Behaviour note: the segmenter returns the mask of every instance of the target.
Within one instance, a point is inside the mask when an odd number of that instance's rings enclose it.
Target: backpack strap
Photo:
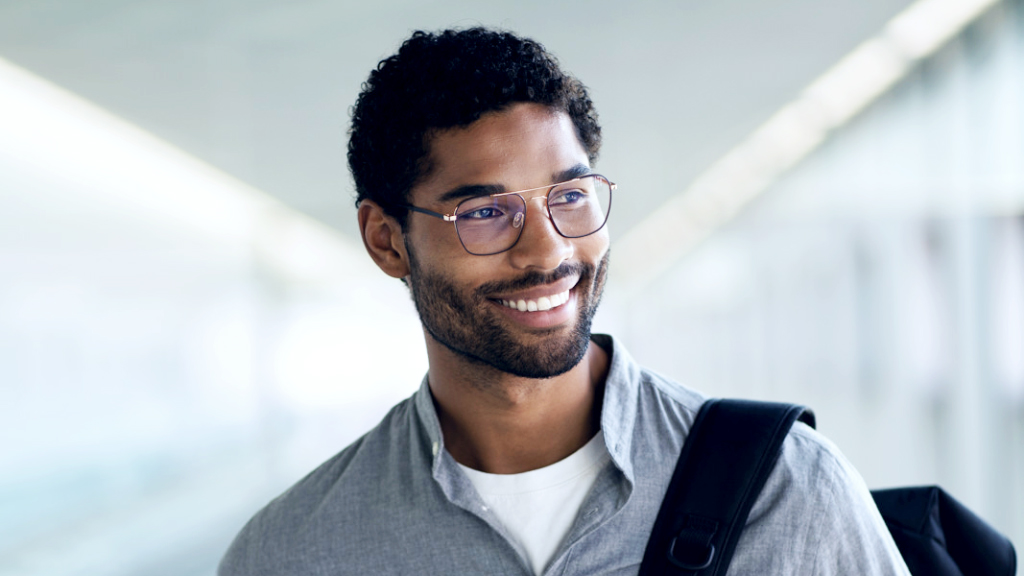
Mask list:
[[[687,437],[653,528],[639,572],[640,576],[671,575],[724,575],[751,508],[780,455],[782,443],[794,422],[799,419],[814,428],[814,415],[809,409],[797,405],[739,400],[711,399],[702,406]]]

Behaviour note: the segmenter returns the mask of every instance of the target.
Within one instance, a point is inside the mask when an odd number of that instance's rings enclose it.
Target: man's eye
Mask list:
[[[487,206],[489,207],[484,207],[473,209],[467,212],[460,214],[459,218],[478,219],[480,220],[485,219],[491,219],[503,216],[503,212],[495,207]]]
[[[556,205],[560,204],[565,205],[570,205],[580,203],[586,201],[587,194],[585,191],[578,189],[569,189],[560,191],[552,198],[548,202],[549,205]]]

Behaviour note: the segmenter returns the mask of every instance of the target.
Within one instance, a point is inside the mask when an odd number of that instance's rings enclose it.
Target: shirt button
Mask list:
[[[435,441],[432,446],[432,450],[433,456],[437,456],[439,449],[439,443]]]

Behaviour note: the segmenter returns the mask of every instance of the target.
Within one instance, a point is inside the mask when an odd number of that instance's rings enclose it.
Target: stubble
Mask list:
[[[532,271],[514,279],[487,283],[467,294],[460,290],[454,280],[444,273],[425,270],[420,266],[413,250],[407,245],[410,262],[409,288],[422,323],[428,334],[451,351],[473,363],[485,365],[502,372],[525,378],[550,378],[564,373],[576,366],[584,358],[589,346],[592,320],[602,296],[609,257],[607,252],[597,267],[588,263],[566,262],[551,272]],[[560,279],[579,274],[576,286],[578,313],[575,325],[564,336],[565,327],[559,327],[514,334],[505,319],[492,309],[485,295],[522,290],[552,283]]]

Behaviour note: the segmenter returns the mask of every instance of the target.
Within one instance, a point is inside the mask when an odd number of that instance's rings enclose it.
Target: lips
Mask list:
[[[569,300],[569,290],[538,297],[534,299],[499,299],[500,303],[509,308],[524,312],[530,312],[547,311],[562,305]]]

